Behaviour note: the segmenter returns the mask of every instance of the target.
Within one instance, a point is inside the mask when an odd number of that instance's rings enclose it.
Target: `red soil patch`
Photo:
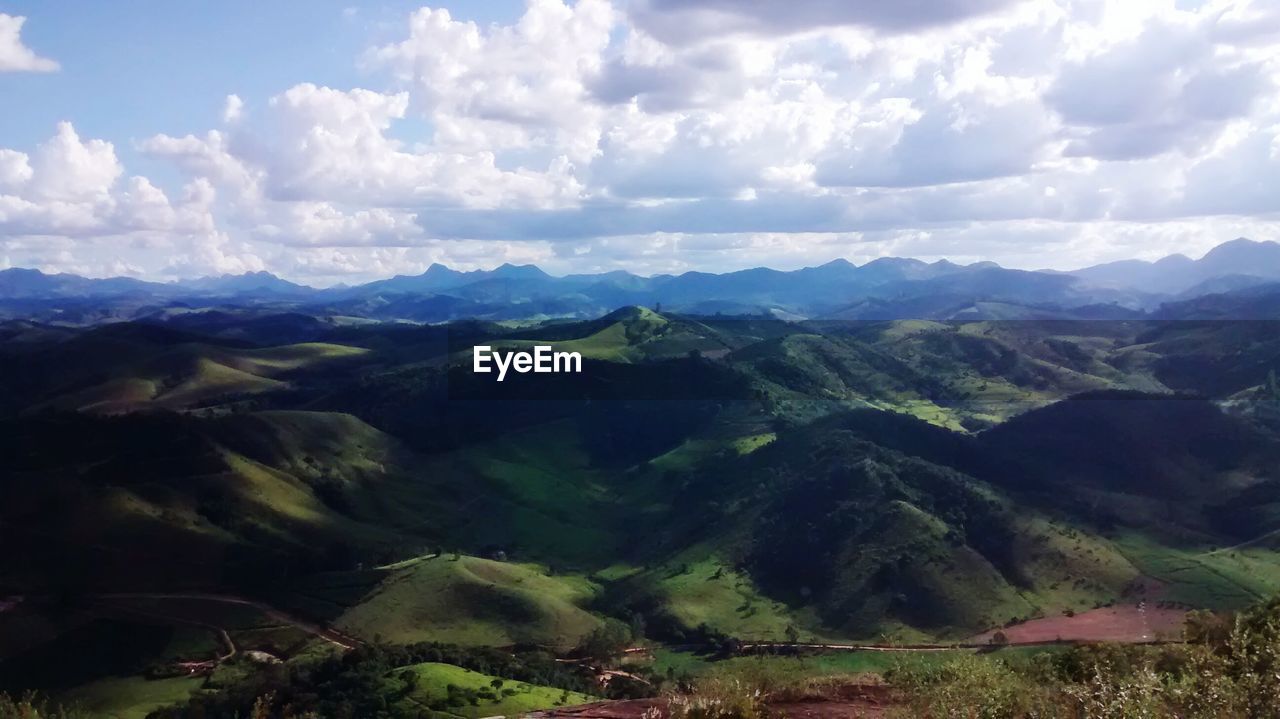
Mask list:
[[[558,719],[639,719],[648,709],[663,705],[660,699],[640,699],[636,700],[606,701],[563,708],[532,712],[525,716],[536,719],[544,717]]]
[[[1069,616],[1057,616],[1031,620],[1020,624],[1000,629],[1011,644],[1061,641],[1114,642],[1145,642],[1181,639],[1186,610],[1151,607],[1144,605],[1124,605],[1096,609]],[[971,637],[970,642],[988,642],[997,629]]]

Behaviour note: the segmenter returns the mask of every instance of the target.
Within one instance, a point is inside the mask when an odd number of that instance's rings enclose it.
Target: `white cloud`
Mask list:
[[[82,139],[70,122],[59,123],[53,137],[38,146],[31,155],[12,149],[0,149],[0,251],[11,258],[20,256],[27,265],[84,270],[89,274],[100,275],[112,267],[143,268],[154,275],[171,253],[195,253],[226,242],[217,229],[212,210],[216,192],[206,180],[194,180],[184,188],[181,198],[175,202],[147,178],[135,176],[121,181],[124,170],[111,143],[98,139]]]
[[[346,212],[327,202],[296,202],[285,204],[273,222],[259,224],[254,230],[255,237],[288,245],[332,247],[345,247],[367,245],[390,246],[421,244],[423,232],[415,214],[379,208]]]
[[[95,139],[82,141],[70,122],[60,122],[54,137],[39,146],[31,158],[32,174],[25,187],[28,194],[39,199],[72,202],[86,202],[106,199],[112,187],[123,171],[111,142]]]
[[[0,251],[12,261],[37,252],[28,232],[68,238],[124,237],[173,250],[172,271],[259,266],[330,278],[399,273],[437,261],[464,266],[524,258],[558,269],[713,269],[901,253],[1062,267],[1115,257],[1104,238],[1113,233],[1131,255],[1189,251],[1242,234],[1279,237],[1280,9],[1258,0],[927,0],[911,3],[766,2],[762,0],[529,0],[519,20],[484,26],[429,7],[410,13],[399,37],[363,54],[364,88],[341,88],[301,82],[247,112],[235,94],[202,135],[155,135],[136,144],[144,154],[170,160],[186,175],[184,191],[127,176],[110,142],[80,139],[68,123],[40,148],[0,150],[0,223],[11,235]],[[126,250],[130,265],[154,272],[156,249]]]
[[[733,32],[772,35],[843,26],[861,26],[888,32],[906,32],[954,23],[982,15],[1012,4],[1013,0],[917,0],[913,2],[830,2],[826,0],[791,0],[784,2],[769,0],[636,0],[633,15],[637,24],[664,40],[679,43],[696,41],[707,36]]]
[[[517,148],[546,162],[561,153],[574,163],[587,161],[596,154],[600,110],[588,100],[586,84],[599,70],[618,15],[607,0],[581,0],[570,6],[558,0],[530,0],[526,12],[516,24],[482,29],[474,23],[454,20],[447,10],[424,8],[411,14],[407,39],[371,50],[365,60],[370,66],[388,68],[412,93],[415,110],[422,113],[434,127],[434,144],[440,148],[472,153],[493,152]]]
[[[25,153],[9,149],[0,149],[0,192],[12,192],[29,182],[33,174],[28,155]]]
[[[222,118],[224,123],[229,124],[239,122],[243,115],[244,102],[237,94],[231,94],[226,97],[224,107]]]
[[[59,70],[59,62],[40,56],[22,43],[21,30],[26,21],[25,17],[0,13],[0,72],[53,72]]]
[[[270,131],[250,157],[267,169],[268,194],[279,200],[323,200],[331,198],[396,206],[449,204],[467,207],[520,206],[537,207],[554,206],[577,195],[577,186],[559,161],[542,170],[499,168],[493,151],[466,152],[410,148],[391,135],[392,124],[404,118],[410,101],[408,92],[382,93],[359,89],[343,91],[303,83],[272,99],[270,106]]]

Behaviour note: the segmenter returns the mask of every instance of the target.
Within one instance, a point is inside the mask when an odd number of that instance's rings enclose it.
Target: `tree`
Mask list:
[[[631,631],[629,626],[613,618],[607,618],[602,625],[594,630],[584,638],[579,645],[578,652],[583,656],[601,663],[607,662],[619,655],[627,648],[631,638]]]

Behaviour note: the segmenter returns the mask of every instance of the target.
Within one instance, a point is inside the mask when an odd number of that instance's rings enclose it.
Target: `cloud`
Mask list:
[[[147,273],[257,266],[332,280],[412,271],[434,261],[472,267],[524,259],[559,269],[710,269],[908,254],[1008,261],[1024,267],[1066,266],[1116,258],[1105,236],[1122,238],[1130,255],[1194,250],[1233,236],[1280,237],[1280,140],[1280,17],[1272,3],[1243,0],[1133,2],[1129,0],[981,0],[844,3],[748,0],[530,0],[514,22],[480,25],[434,7],[411,12],[395,37],[352,59],[364,70],[359,88],[302,81],[247,110],[239,95],[230,95],[203,132],[142,138],[135,149],[180,171],[180,183],[129,176],[110,141],[80,138],[69,123],[41,146],[0,150],[0,253],[12,262],[39,256],[118,260]]]
[[[144,268],[155,275],[166,258],[179,255],[213,257],[208,250],[228,244],[228,239],[219,232],[213,210],[216,192],[208,180],[198,179],[186,184],[176,202],[144,176],[126,178],[113,144],[102,139],[82,139],[70,122],[61,122],[54,135],[29,154],[11,149],[0,149],[0,251],[10,257],[27,257],[26,264],[48,267],[83,268],[86,261],[96,259],[100,266],[86,270],[90,274],[101,274],[106,267]],[[66,258],[55,265],[50,258]]]
[[[257,238],[289,245],[334,247],[369,246],[399,246],[421,244],[423,234],[414,214],[379,208],[346,212],[329,203],[317,202],[296,202],[282,206],[281,211],[273,221],[259,224],[253,230]]]
[[[1280,215],[1280,138],[1280,126],[1255,130],[1191,167],[1186,174],[1184,193],[1180,206],[1186,215]]]
[[[1227,121],[1247,115],[1258,97],[1273,86],[1262,61],[1231,52],[1202,27],[1155,20],[1136,37],[1065,66],[1045,97],[1070,127],[1066,154],[1122,160],[1147,157],[1173,149],[1193,150],[1213,139]]]
[[[967,108],[942,106],[925,113],[919,120],[905,126],[893,144],[857,144],[833,148],[818,160],[816,182],[829,186],[912,187],[984,180],[1028,173],[1045,149],[1050,127],[1043,108],[1032,102],[1020,102],[1012,105],[993,107],[976,106]]]
[[[408,92],[382,93],[361,89],[344,91],[302,83],[271,99],[268,120],[270,128],[249,159],[266,169],[267,191],[274,200],[322,200],[333,198],[395,206],[448,204],[477,207],[505,204],[517,206],[550,206],[574,196],[577,187],[561,162],[553,162],[541,170],[520,167],[508,170],[498,167],[493,151],[466,152],[428,149],[417,151],[390,136],[392,124],[404,118],[410,101]]]
[[[0,72],[53,72],[59,70],[59,62],[40,56],[23,44],[21,37],[21,30],[26,21],[25,17],[0,13]]]
[[[230,124],[237,122],[242,118],[244,105],[243,101],[237,94],[231,94],[226,97],[222,118],[224,123]]]
[[[25,186],[27,194],[40,199],[73,202],[88,202],[105,199],[123,170],[117,158],[112,144],[103,140],[94,139],[82,141],[70,122],[60,122],[54,137],[41,145],[31,159],[32,174]]]
[[[389,69],[412,93],[414,108],[434,124],[434,145],[462,152],[495,152],[511,148],[534,149],[555,146],[575,163],[592,157],[599,130],[597,109],[587,101],[586,83],[598,70],[618,15],[607,0],[580,0],[571,6],[557,0],[531,0],[523,16],[514,25],[481,28],[474,23],[454,20],[447,9],[422,8],[410,15],[407,39],[370,50],[364,61],[368,66]]]
[[[832,2],[825,0],[791,0],[787,2],[768,0],[638,0],[630,15],[638,26],[664,41],[681,44],[729,32],[774,35],[843,26],[858,26],[889,33],[910,32],[958,22],[983,15],[1011,5],[1014,0],[913,0],[909,2]]]

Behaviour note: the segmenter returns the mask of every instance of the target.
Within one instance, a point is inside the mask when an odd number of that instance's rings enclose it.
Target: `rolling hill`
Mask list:
[[[1267,413],[1274,403],[1275,336],[1266,322],[1129,318],[790,320],[771,314],[696,316],[631,306],[586,319],[457,322],[439,326],[336,320],[334,315],[174,312],[168,320],[81,328],[21,320],[0,327],[0,455],[0,543],[30,561],[0,564],[0,596],[24,596],[20,612],[0,611],[14,653],[40,651],[68,631],[65,616],[101,611],[104,593],[145,595],[111,611],[148,612],[170,630],[185,619],[165,593],[204,592],[260,603],[309,627],[332,626],[344,637],[401,652],[431,641],[478,647],[533,646],[564,655],[600,628],[623,623],[654,641],[678,644],[741,640],[926,641],[965,639],[1012,622],[1140,600],[1214,609],[1242,606],[1280,589],[1280,440]],[[544,344],[584,354],[583,375],[517,375],[502,383],[470,371],[468,353],[477,343],[507,348]],[[424,667],[422,680],[378,676],[429,706],[442,702],[431,678],[455,670]],[[876,272],[913,274],[909,282],[947,282],[954,269],[885,265]],[[96,702],[122,686],[92,676],[79,684]],[[272,327],[307,343],[272,343]],[[316,635],[301,629],[300,657]]]

